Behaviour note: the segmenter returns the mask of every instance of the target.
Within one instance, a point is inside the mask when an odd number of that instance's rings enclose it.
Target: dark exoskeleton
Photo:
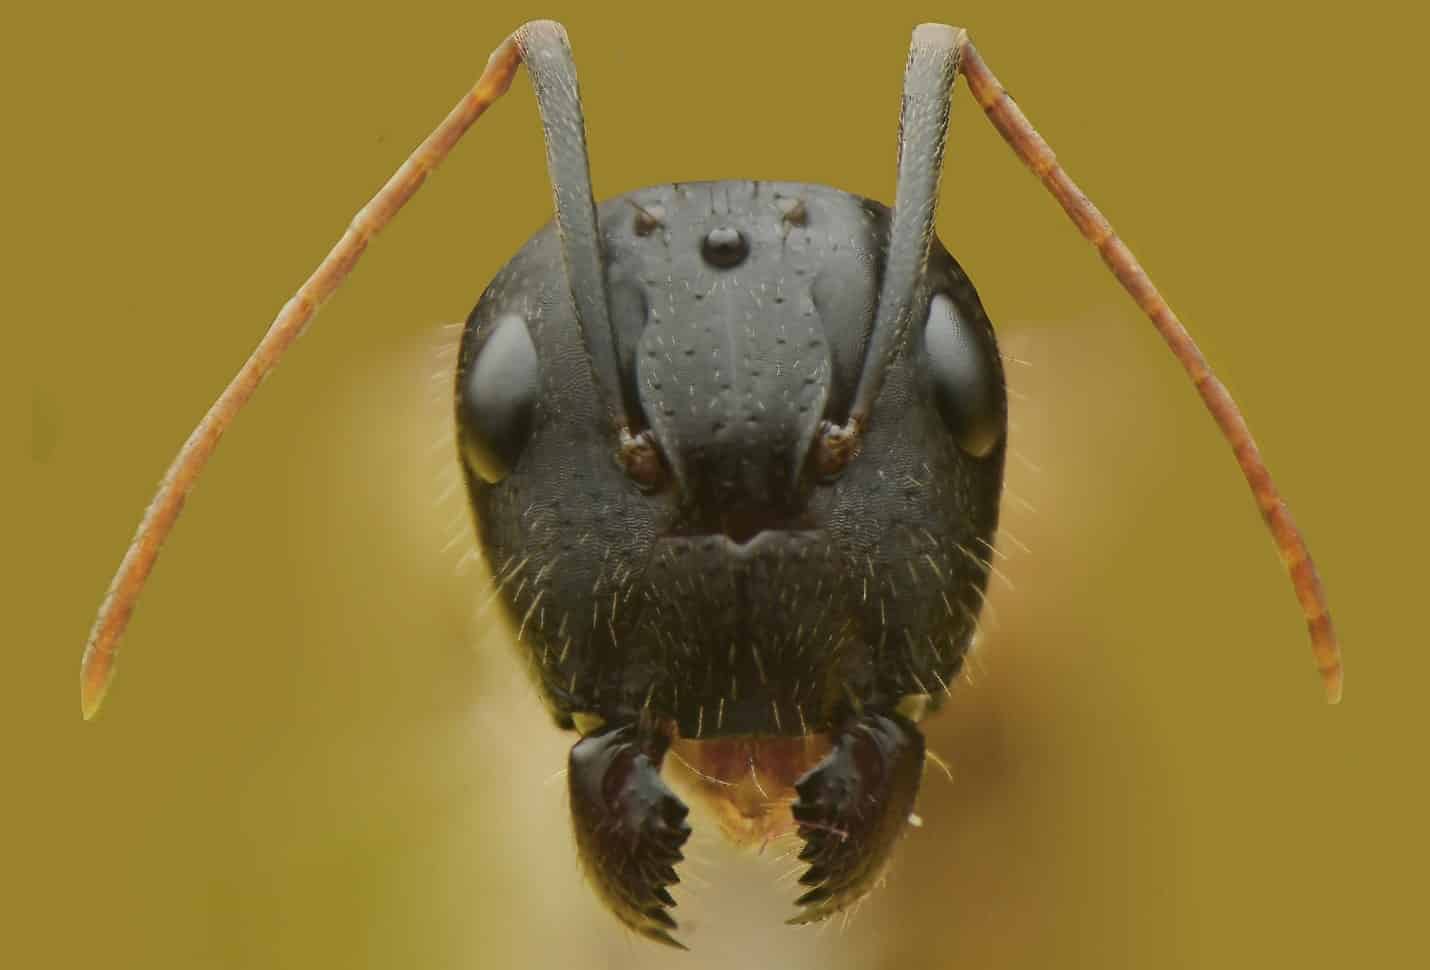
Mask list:
[[[944,699],[976,631],[997,519],[1007,418],[1003,376],[993,331],[968,278],[931,232],[958,49],[947,32],[920,29],[908,59],[900,124],[898,184],[894,208],[816,184],[746,181],[672,183],[593,204],[575,69],[560,29],[536,24],[521,39],[543,117],[558,214],[494,278],[466,323],[455,390],[459,441],[480,539],[504,604],[558,725],[582,733],[570,754],[569,788],[577,842],[596,887],[627,926],[673,944],[669,892],[689,829],[686,807],[659,776],[668,749],[765,752],[792,787],[788,817],[805,844],[801,922],[826,918],[870,891],[912,811],[925,755],[916,720]]]

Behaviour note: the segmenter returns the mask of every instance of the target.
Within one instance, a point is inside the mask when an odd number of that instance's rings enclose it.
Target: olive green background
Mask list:
[[[842,8],[817,4],[206,4],[138,2],[8,12],[3,45],[7,543],[0,925],[7,965],[41,967],[1404,967],[1425,961],[1426,839],[1424,566],[1424,28],[1398,5],[887,2]],[[973,676],[927,731],[953,778],[930,769],[914,830],[881,890],[846,928],[788,929],[791,859],[737,857],[699,834],[681,897],[690,956],[632,941],[597,906],[573,858],[561,774],[568,740],[548,726],[485,600],[450,456],[441,324],[462,319],[492,274],[551,211],[530,84],[520,78],[380,241],[226,439],[155,572],[103,716],[81,723],[75,673],[93,612],[165,463],[270,319],[363,202],[467,87],[505,33],[533,15],[564,19],[578,56],[599,194],[679,179],[761,177],[817,181],[892,201],[899,84],[910,28],[923,19],[969,26],[993,68],[1144,261],[1238,397],[1320,561],[1347,651],[1346,701],[1324,705],[1294,598],[1228,451],[1153,332],[961,90],[956,102],[938,231],[974,279],[1015,363],[1007,555]]]

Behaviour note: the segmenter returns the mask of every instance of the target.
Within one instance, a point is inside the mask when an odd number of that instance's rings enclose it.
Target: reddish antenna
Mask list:
[[[507,91],[525,54],[523,43],[528,32],[555,29],[565,39],[561,25],[535,21],[518,28],[495,49],[477,83],[351,221],[341,238],[293,297],[286,302],[253,352],[186,440],[161,481],[103,601],[84,651],[81,668],[81,709],[86,720],[95,717],[112,680],[120,642],[139,595],[193,485],[229,425],[266,376],[356,264],[370,240],[387,225],[487,108]]]
[[[1246,422],[1232,396],[1210,368],[1197,345],[1140,264],[1103,215],[1060,165],[1053,151],[1002,86],[965,33],[960,69],[980,107],[1017,155],[1044,184],[1083,235],[1094,246],[1120,283],[1152,322],[1188,374],[1206,406],[1232,448],[1288,572],[1308,626],[1314,658],[1323,681],[1327,702],[1339,703],[1343,688],[1341,654],[1321,581],[1306,544],[1268,470]]]

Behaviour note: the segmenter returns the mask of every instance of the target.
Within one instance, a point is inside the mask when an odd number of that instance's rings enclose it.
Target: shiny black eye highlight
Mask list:
[[[946,425],[961,449],[974,458],[984,457],[992,451],[1003,435],[1004,425],[999,372],[989,357],[989,351],[972,323],[965,319],[949,296],[939,293],[932,297],[924,337],[929,369],[937,406]]]
[[[517,315],[506,315],[499,319],[490,335],[462,376],[458,392],[458,418],[463,453],[472,471],[485,482],[493,484],[505,478],[517,461],[532,432],[535,404],[541,388],[540,368],[535,348],[525,321]]]

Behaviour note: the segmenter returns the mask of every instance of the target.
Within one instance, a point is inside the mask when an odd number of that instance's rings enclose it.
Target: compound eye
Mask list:
[[[518,315],[506,315],[499,319],[490,335],[462,376],[458,394],[458,416],[463,453],[472,471],[489,484],[498,483],[510,473],[531,435],[536,401],[540,391],[540,368],[535,348],[525,321]]]
[[[932,296],[924,338],[936,404],[945,423],[960,448],[972,457],[981,458],[990,453],[1001,439],[1004,428],[1000,376],[990,357],[984,341],[972,322],[965,319],[949,296],[941,293]]]

